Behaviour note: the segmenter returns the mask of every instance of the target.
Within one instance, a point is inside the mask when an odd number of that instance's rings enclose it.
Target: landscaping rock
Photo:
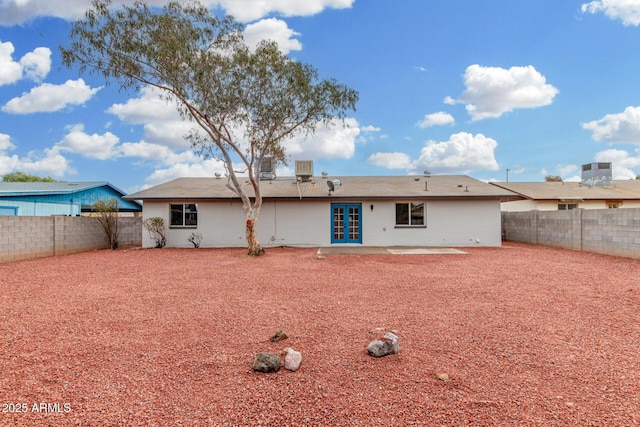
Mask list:
[[[297,351],[289,347],[284,349],[285,356],[284,365],[286,369],[294,372],[298,370],[302,360],[302,356],[300,352]]]
[[[383,357],[391,354],[395,354],[399,353],[400,349],[399,338],[394,334],[390,332],[386,332],[382,338],[372,341],[368,346],[368,354],[373,357]]]
[[[279,358],[277,355],[270,353],[258,353],[255,357],[253,364],[253,370],[255,371],[267,373],[276,372],[280,369],[280,363]]]
[[[280,330],[276,332],[275,335],[270,338],[270,341],[273,342],[278,342],[288,338],[288,336],[284,330]]]
[[[441,381],[446,382],[450,381],[449,380],[449,375],[446,373],[436,373],[436,378]]]

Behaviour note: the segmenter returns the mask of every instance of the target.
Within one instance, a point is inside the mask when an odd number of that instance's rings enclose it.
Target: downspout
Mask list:
[[[302,200],[301,189],[300,191],[299,182],[300,182],[296,177],[296,182],[297,188],[299,195],[300,200]]]

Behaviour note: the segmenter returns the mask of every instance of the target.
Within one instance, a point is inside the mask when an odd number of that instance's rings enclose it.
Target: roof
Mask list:
[[[0,182],[0,197],[5,196],[45,195],[62,194],[68,194],[100,187],[107,186],[123,195],[124,193],[107,182]]]
[[[97,200],[106,196],[119,198],[119,209],[122,211],[131,211],[138,212],[142,211],[142,207],[138,202],[131,200],[124,200],[125,193],[107,182],[103,181],[96,182],[0,182],[0,199],[10,200],[14,199],[19,200],[32,199],[37,200],[52,200],[59,199],[68,195],[74,195],[78,194],[83,207],[90,206]]]
[[[506,200],[518,199],[517,195],[509,191],[466,176],[454,175],[434,175],[429,177],[421,176],[362,176],[316,177],[311,182],[298,182],[292,177],[261,181],[261,191],[263,199],[277,198],[282,199],[345,199],[364,198],[368,199],[399,198],[419,198],[424,199],[453,198],[475,199],[482,198]],[[227,178],[179,178],[172,181],[126,196],[126,200],[210,200],[239,198],[227,186]],[[238,178],[247,185],[247,194],[252,197],[253,191],[246,177]],[[334,182],[335,190],[329,194],[328,180]]]
[[[536,200],[640,200],[640,180],[613,180],[604,182],[492,182],[493,185],[516,193],[527,199]]]

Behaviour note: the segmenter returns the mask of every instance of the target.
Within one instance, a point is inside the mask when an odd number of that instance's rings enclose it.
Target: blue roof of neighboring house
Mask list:
[[[98,200],[116,197],[119,201],[119,207],[121,211],[137,212],[141,212],[142,208],[141,204],[134,201],[124,200],[125,193],[107,182],[0,182],[0,199],[24,200],[28,199],[32,200],[37,199],[42,201],[64,197],[72,196],[76,198],[78,203],[82,205],[83,210],[88,209]]]

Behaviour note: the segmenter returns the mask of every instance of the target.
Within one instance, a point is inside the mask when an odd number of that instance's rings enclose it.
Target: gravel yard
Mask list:
[[[266,256],[252,260],[243,249],[132,249],[108,250],[0,264],[0,397],[2,426],[375,426],[632,426],[640,424],[640,261],[557,249],[509,243],[500,248],[461,248],[467,255],[316,255],[316,249],[284,248],[268,249]],[[251,367],[257,352],[279,353],[287,346],[302,352],[302,364],[298,372],[254,373]],[[367,356],[369,342],[392,328],[399,333],[401,353],[381,358]],[[288,332],[289,339],[274,344],[268,339],[280,328]]]

